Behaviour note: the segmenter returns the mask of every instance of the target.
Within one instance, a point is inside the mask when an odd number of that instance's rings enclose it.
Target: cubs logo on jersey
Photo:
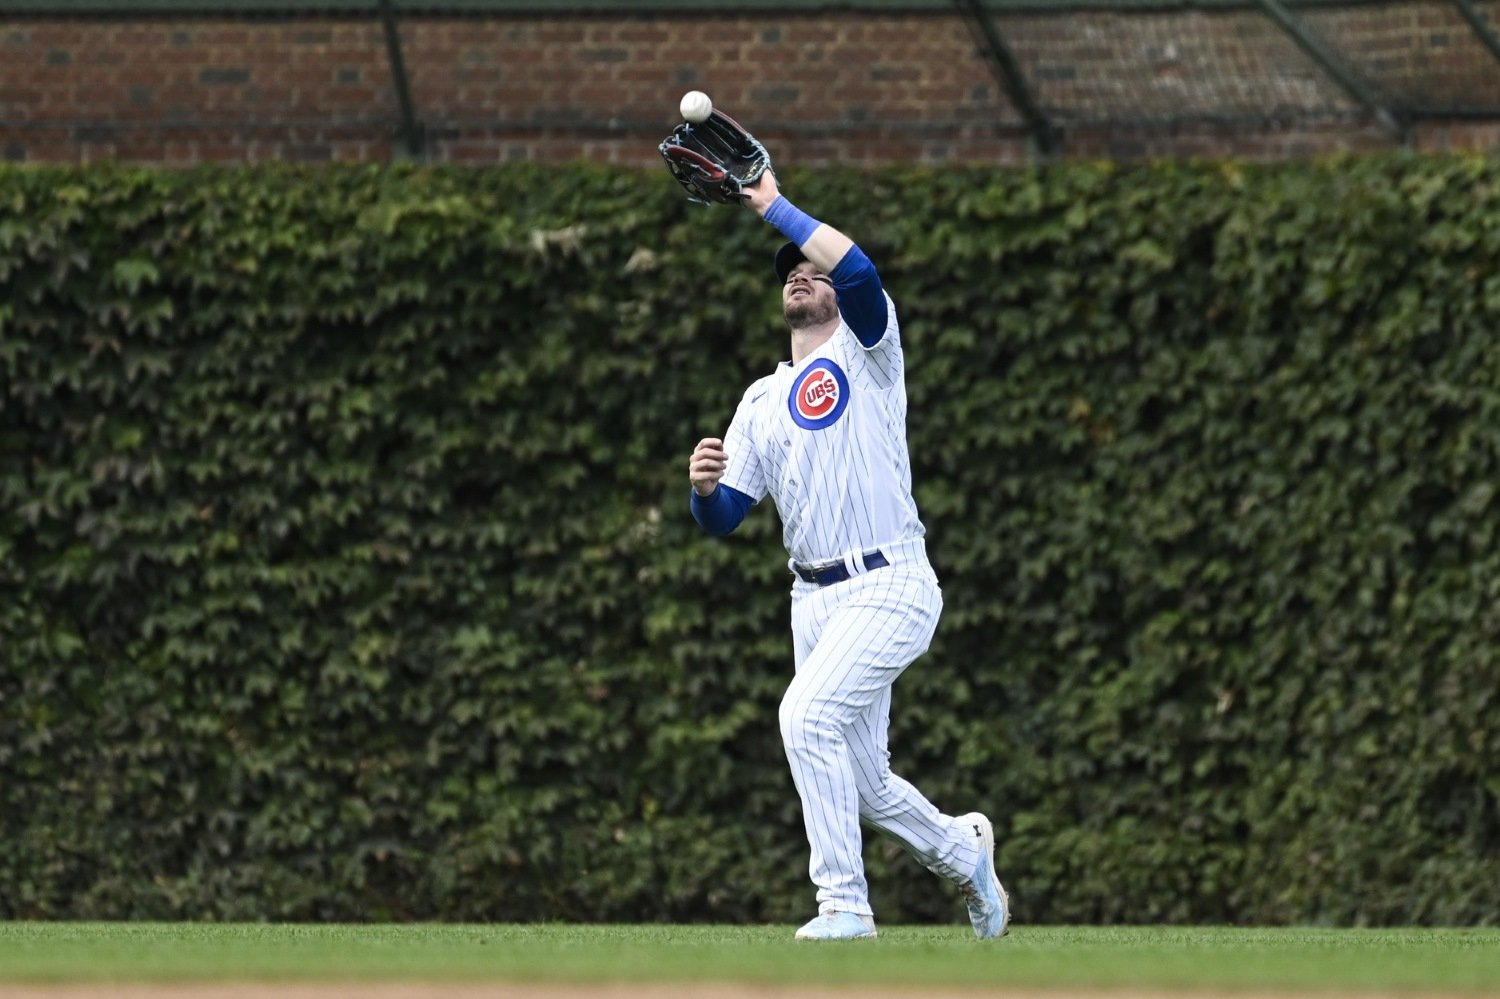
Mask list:
[[[792,420],[800,427],[807,430],[822,430],[836,422],[844,412],[849,400],[849,383],[845,374],[835,362],[827,358],[815,360],[803,374],[795,379],[787,401]]]

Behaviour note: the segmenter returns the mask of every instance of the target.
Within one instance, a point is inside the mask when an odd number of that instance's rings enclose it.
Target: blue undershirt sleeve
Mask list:
[[[743,520],[753,501],[749,496],[732,488],[720,484],[709,497],[701,497],[694,491],[690,491],[690,507],[693,517],[705,531],[714,536],[722,536],[731,533]]]
[[[837,296],[840,311],[846,322],[864,347],[873,348],[884,336],[888,321],[887,303],[882,284],[874,265],[857,244],[849,249],[830,274]]]

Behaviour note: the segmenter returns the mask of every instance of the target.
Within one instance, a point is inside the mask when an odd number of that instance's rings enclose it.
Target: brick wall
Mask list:
[[[779,161],[805,164],[967,160],[1018,163],[1030,157],[1027,129],[984,58],[971,25],[958,15],[826,12],[749,17],[597,16],[554,20],[503,16],[405,17],[400,29],[413,99],[431,161],[474,163],[574,158],[655,166],[655,144],[675,124],[677,96],[701,88],[765,139]],[[398,110],[382,27],[373,17],[10,17],[0,21],[0,159],[84,163],[101,159],[172,165],[277,159],[384,161],[399,153]],[[1243,10],[1006,15],[997,22],[1047,114],[1063,129],[1067,156],[1120,158],[1237,155],[1271,159],[1390,147],[1402,142],[1259,12]],[[1413,125],[1405,140],[1420,148],[1491,147],[1500,135],[1500,67],[1446,0],[1310,10],[1304,22],[1386,104],[1437,111]],[[1480,8],[1500,14],[1499,0]]]

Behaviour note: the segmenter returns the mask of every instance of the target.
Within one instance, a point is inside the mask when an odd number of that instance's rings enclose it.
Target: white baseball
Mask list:
[[[700,123],[708,118],[713,108],[712,102],[706,93],[696,90],[685,93],[680,102],[680,111],[685,121],[693,123]]]

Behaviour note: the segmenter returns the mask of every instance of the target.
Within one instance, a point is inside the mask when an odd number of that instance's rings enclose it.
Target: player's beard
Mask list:
[[[810,294],[791,299],[785,303],[783,311],[785,321],[792,331],[825,325],[836,318],[838,314],[837,300],[820,299]]]

